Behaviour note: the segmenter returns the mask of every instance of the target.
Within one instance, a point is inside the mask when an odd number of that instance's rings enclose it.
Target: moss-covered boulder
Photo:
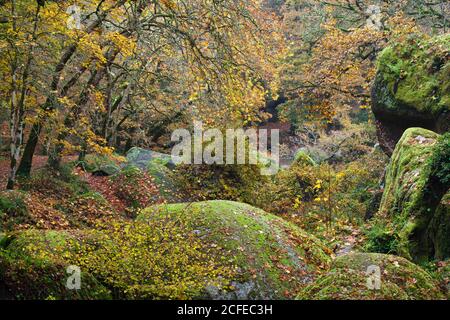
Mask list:
[[[143,149],[138,147],[132,147],[127,153],[126,158],[129,164],[137,167],[143,170],[147,170],[151,163],[156,163],[164,165],[164,166],[173,168],[174,164],[171,158],[171,155],[161,153],[150,150]]]
[[[207,285],[215,285],[221,288],[227,286],[229,277],[235,271],[226,263],[214,258],[218,256],[215,251],[208,248],[200,248],[198,237],[175,221],[155,221],[151,222],[115,222],[100,231],[52,231],[30,230],[11,235],[7,245],[0,249],[0,278],[15,299],[186,299],[203,296]],[[78,266],[81,272],[81,290],[69,290],[66,285],[69,275],[66,270],[70,266]]]
[[[450,256],[449,244],[450,238],[450,221],[448,211],[448,196],[444,197],[450,186],[450,133],[441,136],[429,130],[418,128],[411,128],[406,131],[397,145],[390,162],[386,175],[385,188],[377,218],[388,228],[390,228],[391,236],[389,241],[393,242],[389,246],[394,253],[417,261],[432,259],[444,259]]]
[[[429,38],[415,34],[400,42],[393,43],[380,54],[378,62],[378,73],[372,91],[372,109],[377,120],[378,134],[381,145],[384,151],[390,155],[393,151],[397,142],[407,127],[423,127],[441,133],[450,130],[450,35]]]
[[[185,196],[177,184],[177,180],[173,172],[175,165],[172,160],[170,155],[157,152],[136,147],[132,147],[127,154],[128,167],[132,166],[138,168],[152,176],[153,182],[157,185],[161,197],[170,202],[179,202],[185,200]]]
[[[434,237],[434,244],[435,257],[442,259],[450,257],[450,191],[445,194],[437,207],[434,215],[432,220],[430,224],[430,230],[434,231],[433,239]]]
[[[208,286],[204,297],[215,299],[283,299],[293,297],[298,288],[312,282],[320,270],[327,267],[329,260],[328,250],[317,239],[295,226],[278,217],[246,204],[229,201],[209,201],[204,202],[155,206],[147,209],[139,216],[138,220],[148,221],[169,219],[187,225],[201,240],[202,246],[220,249],[220,259],[232,264],[236,271],[230,279],[230,286],[225,290],[215,286]]]
[[[102,155],[90,154],[85,157],[83,161],[78,161],[76,165],[86,171],[90,172],[94,175],[99,176],[111,176],[117,174],[121,171],[121,166],[124,161],[123,157],[115,155]]]
[[[363,253],[352,253],[337,258],[333,263],[330,272],[318,278],[313,284],[306,287],[301,290],[297,298],[301,299],[324,300],[419,300],[444,299],[444,296],[439,287],[439,284],[425,271],[418,266],[401,257],[391,255]],[[372,270],[379,271],[379,279],[377,274],[372,273]],[[378,288],[376,281],[380,280]]]
[[[195,298],[222,299],[291,298],[303,286],[312,282],[320,271],[327,270],[330,259],[326,249],[321,242],[300,229],[277,217],[245,204],[225,201],[212,201],[190,204],[159,205],[144,210],[136,221],[116,221],[99,226],[97,230],[62,231],[29,230],[7,235],[0,248],[0,278],[14,297],[28,299],[95,299],[100,298],[129,299],[191,299]],[[66,270],[69,265],[78,266],[82,272],[81,291],[71,291],[66,288],[67,276]]]
[[[70,290],[67,286],[70,274],[66,272],[70,264],[61,257],[57,257],[56,252],[67,245],[71,235],[64,232],[50,231],[27,231],[17,236],[8,236],[4,238],[0,247],[0,281],[10,298],[19,299],[83,299],[111,299],[111,292],[88,272],[81,272],[81,290]]]

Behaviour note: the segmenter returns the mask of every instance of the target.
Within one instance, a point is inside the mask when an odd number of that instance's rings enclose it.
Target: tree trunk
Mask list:
[[[9,190],[13,190],[16,180],[17,165],[20,158],[21,148],[23,137],[23,133],[24,123],[23,116],[17,127],[14,126],[12,130],[16,131],[11,141],[11,154],[10,171],[8,179],[7,188]]]
[[[75,53],[78,47],[78,44],[74,44],[69,46],[62,55],[58,63],[55,67],[50,88],[51,92],[48,96],[46,101],[42,106],[43,111],[50,111],[54,109],[56,96],[54,94],[58,89],[61,78],[61,74],[69,61]],[[18,170],[18,174],[26,177],[30,176],[33,158],[42,128],[44,124],[44,119],[39,119],[37,123],[33,127],[29,135],[25,148],[23,157]],[[123,5],[127,1],[123,0],[120,0],[113,6],[97,15],[97,19],[90,24],[86,29],[86,34],[92,33],[96,28],[102,24],[104,18],[114,9]],[[66,86],[62,89],[63,93],[67,92],[71,86],[75,85],[79,78],[78,74],[66,84]],[[80,74],[84,72],[85,68],[80,68]]]
[[[33,126],[30,132],[28,140],[25,146],[22,158],[19,167],[17,171],[17,175],[25,177],[29,177],[31,172],[33,158],[39,138],[40,133],[42,128],[40,122],[36,122]]]
[[[11,159],[10,166],[10,171],[7,184],[7,189],[10,190],[14,189],[16,179],[17,167],[20,157],[23,139],[25,108],[25,102],[27,86],[31,64],[33,57],[33,51],[34,45],[33,43],[36,39],[37,30],[38,26],[40,9],[41,7],[39,3],[37,5],[34,21],[33,31],[28,40],[30,41],[26,60],[21,78],[20,100],[18,102],[17,71],[18,60],[16,56],[11,68],[12,76],[12,85],[11,108],[11,117],[10,121],[11,133],[11,140],[10,155]],[[13,0],[11,4],[12,12],[12,16],[15,17],[15,3]],[[14,17],[13,24],[13,30],[16,31],[17,27]]]

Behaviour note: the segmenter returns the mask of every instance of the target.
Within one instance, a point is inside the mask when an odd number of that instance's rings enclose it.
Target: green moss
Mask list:
[[[434,236],[444,229],[437,225],[435,229],[429,229],[437,206],[448,187],[448,169],[447,165],[450,158],[447,154],[449,149],[446,145],[443,149],[442,144],[448,143],[446,139],[439,138],[439,135],[431,131],[419,128],[411,128],[406,130],[395,149],[386,174],[386,185],[382,200],[378,219],[396,238],[395,248],[391,252],[420,261],[436,256],[435,247],[440,245],[439,241],[444,242],[448,240],[439,240]],[[372,237],[373,241],[377,240]]]
[[[25,192],[17,191],[5,191],[0,193],[0,230],[8,230],[12,229],[14,225],[30,222],[30,218],[28,209],[27,205],[25,201],[27,195]]]
[[[444,259],[450,256],[450,190],[442,199],[436,211],[430,224],[430,231],[432,229],[435,246],[434,248],[435,252],[435,256],[439,259]]]
[[[308,282],[322,269],[328,265],[329,259],[326,248],[317,239],[282,219],[246,204],[229,201],[208,201],[188,204],[177,204],[156,206],[143,211],[137,220],[162,219],[179,220],[198,233],[205,245],[209,244],[221,248],[224,255],[224,259],[232,261],[241,271],[239,278],[235,280],[236,288],[250,286],[250,291],[245,297],[250,298],[286,298],[285,292],[292,292],[303,283]]]
[[[293,164],[308,165],[315,166],[317,165],[315,161],[303,150],[300,150],[296,153]]]
[[[329,273],[321,277],[312,285],[305,287],[300,293],[298,299],[370,299],[407,300],[411,299],[416,300],[443,299],[444,297],[437,282],[425,271],[418,266],[400,257],[389,255],[379,254],[353,253],[339,257],[333,262],[332,269]],[[369,266],[375,266],[380,268],[380,289],[371,289],[367,286],[368,278],[367,271]]]
[[[434,147],[432,156],[428,161],[430,168],[430,175],[436,178],[436,182],[441,185],[445,187],[450,186],[450,132],[444,134],[439,138],[436,146]]]
[[[383,284],[380,290],[371,290],[366,287],[367,277],[364,272],[352,270],[338,269],[334,269],[326,275],[320,277],[313,285],[305,287],[296,298],[302,300],[405,300],[409,298],[404,291],[400,289],[397,285],[390,283]]]
[[[43,246],[56,252],[60,248],[65,248],[69,246],[68,241],[69,237],[68,233],[51,231],[46,233],[38,231],[27,231],[16,236],[10,237],[8,244],[5,248],[0,249],[0,276],[4,282],[16,299],[104,299],[111,299],[111,292],[106,288],[94,277],[90,274],[82,271],[81,276],[81,286],[80,290],[70,290],[66,287],[67,281],[69,275],[66,270],[69,264],[50,255],[46,256],[33,255],[24,248],[36,248]]]
[[[395,43],[388,47],[380,54],[378,62],[378,68],[390,94],[395,100],[386,100],[385,106],[389,109],[394,109],[406,107],[414,109],[420,112],[436,115],[450,109],[450,62],[447,58],[450,48],[450,35],[445,35],[429,39],[416,35],[413,35],[405,41]]]
[[[368,239],[364,245],[364,249],[370,252],[389,253],[396,253],[398,246],[399,238],[397,234],[395,234],[390,225],[385,222],[381,221],[376,221],[366,230],[364,230]]]

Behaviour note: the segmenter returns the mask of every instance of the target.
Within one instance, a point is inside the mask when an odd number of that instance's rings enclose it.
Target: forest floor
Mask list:
[[[10,169],[10,161],[7,155],[3,154],[1,155],[0,156],[0,191],[6,190],[6,186]],[[34,156],[33,159],[33,170],[34,170],[45,167],[48,157],[46,156]]]
[[[81,179],[87,183],[91,189],[102,194],[112,207],[119,212],[124,212],[126,208],[126,204],[124,202],[114,195],[111,189],[111,186],[108,182],[110,177],[95,176],[76,167],[74,174],[78,175]],[[7,155],[2,154],[0,157],[0,191],[5,191],[10,168],[10,162]],[[48,156],[34,156],[32,168],[33,171],[44,168],[47,164]],[[63,162],[65,163],[76,160],[77,156],[67,156],[63,158]]]

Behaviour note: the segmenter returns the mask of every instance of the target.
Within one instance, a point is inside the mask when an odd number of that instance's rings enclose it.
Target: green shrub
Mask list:
[[[5,191],[0,194],[0,230],[10,230],[14,225],[19,224],[30,222],[30,219],[27,205],[25,201],[26,194],[22,192],[18,191]]]
[[[436,145],[433,149],[433,152],[431,156],[428,161],[430,168],[430,175],[438,179],[439,183],[444,186],[450,186],[450,132],[448,132],[439,137]]]
[[[366,229],[365,232],[367,238],[364,245],[364,249],[369,252],[373,252],[391,254],[398,254],[397,250],[399,239],[394,232],[387,223],[378,222],[372,225],[370,229]]]

